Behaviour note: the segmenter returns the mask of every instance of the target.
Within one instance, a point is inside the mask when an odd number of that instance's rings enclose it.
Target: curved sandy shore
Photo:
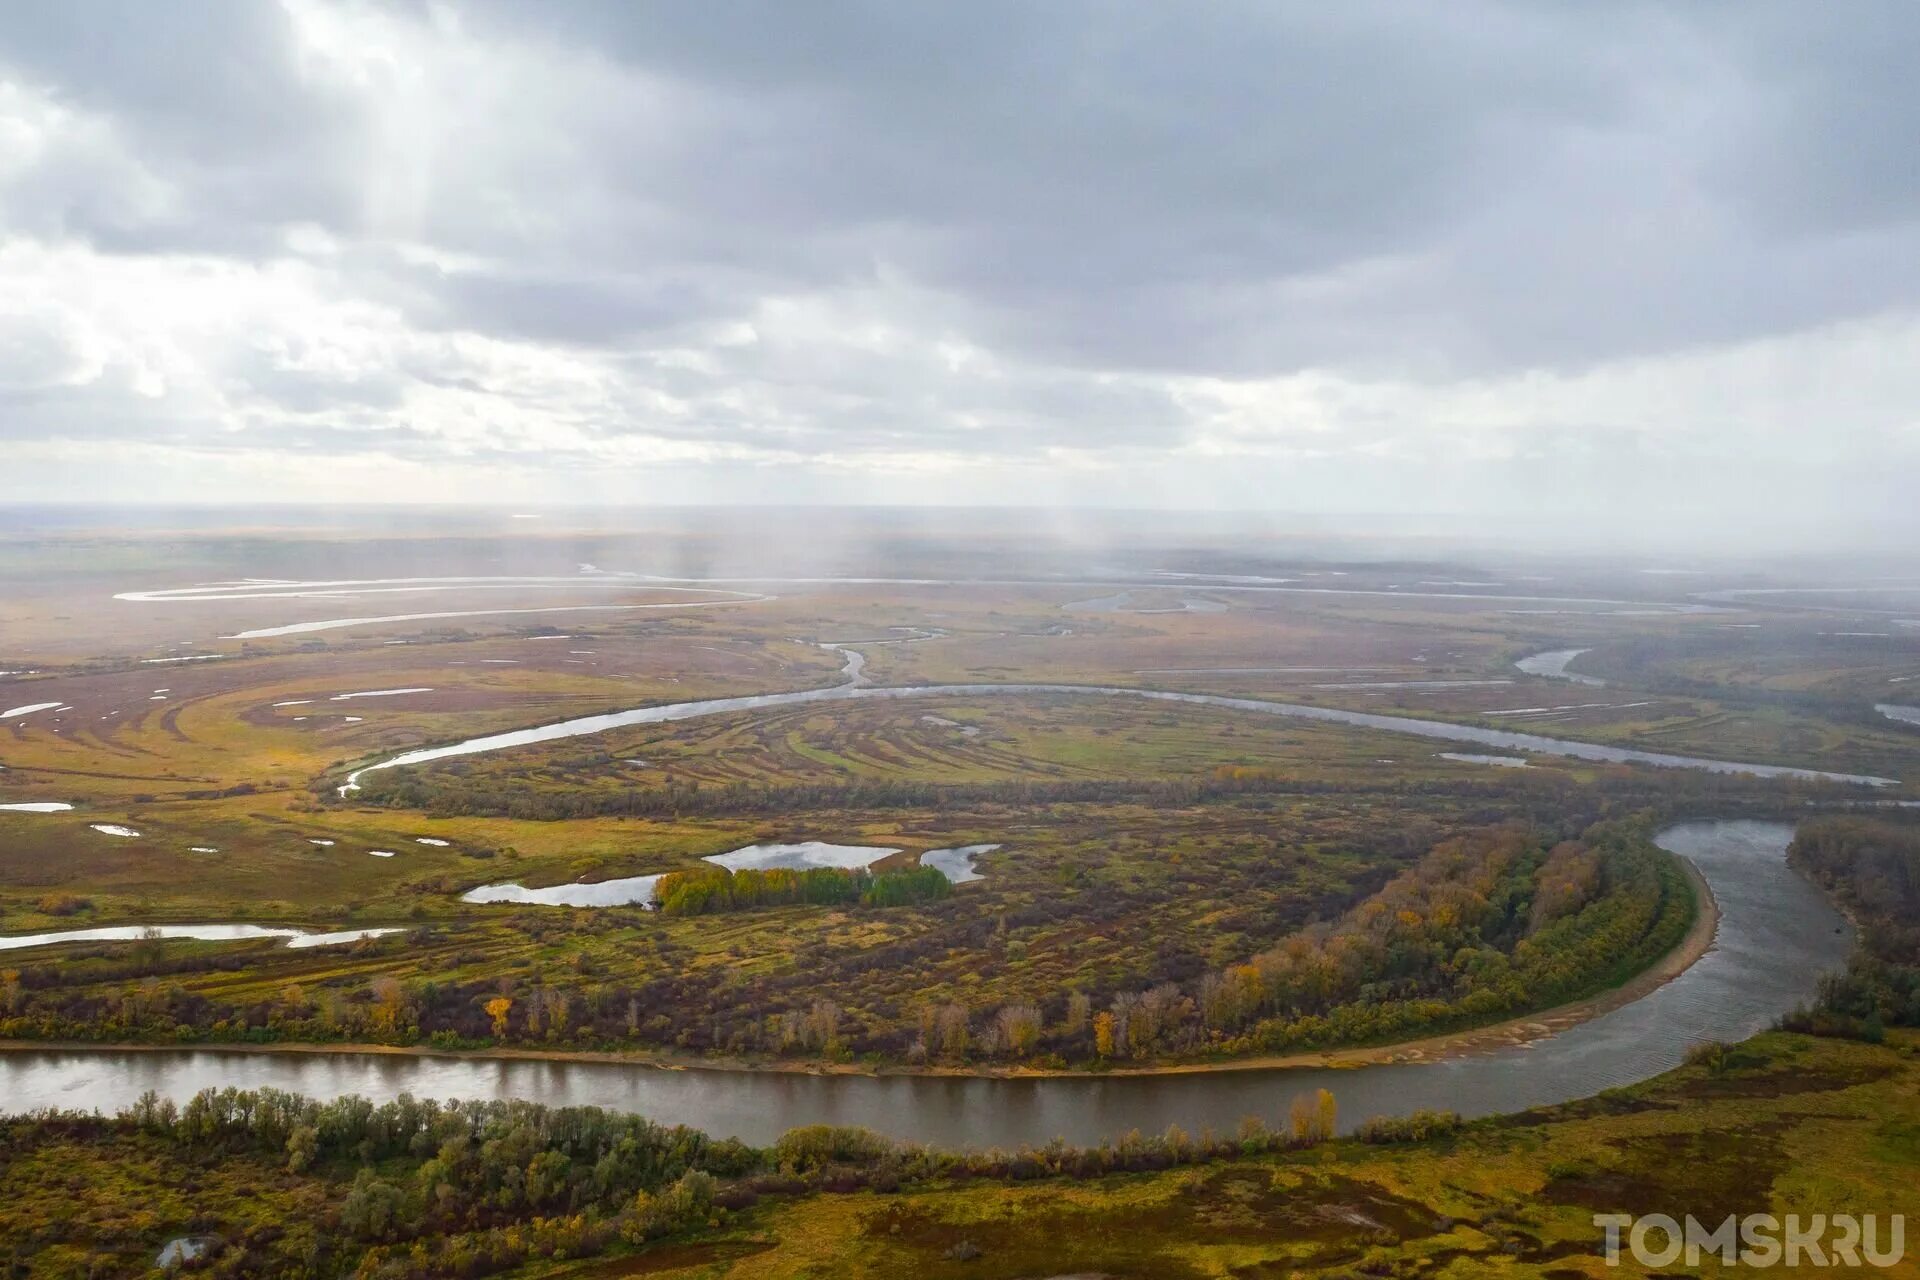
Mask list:
[[[1198,1062],[1115,1067],[1097,1071],[1072,1069],[879,1066],[811,1061],[690,1058],[643,1051],[546,1050],[505,1047],[473,1050],[353,1043],[297,1043],[237,1044],[210,1042],[161,1044],[78,1041],[0,1041],[0,1052],[45,1051],[194,1051],[301,1054],[375,1055],[583,1062],[638,1065],[670,1070],[740,1071],[832,1075],[1016,1078],[1140,1076],[1310,1068],[1358,1068],[1377,1064],[1435,1061],[1535,1042],[1633,1002],[1681,975],[1712,948],[1721,916],[1709,885],[1689,860],[1679,860],[1695,891],[1696,917],[1686,936],[1663,957],[1620,986],[1574,1003],[1460,1032],[1385,1045]]]

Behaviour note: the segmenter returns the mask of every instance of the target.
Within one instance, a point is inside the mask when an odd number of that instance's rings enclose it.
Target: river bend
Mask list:
[[[1643,998],[1540,1041],[1429,1063],[1396,1063],[1344,1069],[1265,1069],[1149,1076],[1024,1078],[826,1075],[663,1068],[607,1063],[292,1051],[257,1053],[204,1049],[0,1051],[0,1098],[9,1112],[44,1107],[119,1109],[150,1089],[181,1100],[208,1086],[275,1087],[324,1098],[356,1093],[383,1101],[404,1092],[440,1098],[519,1098],[555,1105],[597,1104],[764,1144],[793,1126],[818,1123],[866,1126],[900,1138],[953,1147],[1038,1145],[1058,1136],[1081,1145],[1112,1139],[1132,1129],[1155,1134],[1172,1124],[1229,1131],[1247,1114],[1278,1121],[1297,1092],[1326,1086],[1336,1094],[1345,1127],[1365,1117],[1439,1107],[1474,1117],[1568,1100],[1635,1082],[1679,1065],[1689,1045],[1704,1039],[1739,1040],[1816,995],[1819,976],[1845,964],[1853,933],[1824,896],[1785,864],[1790,825],[1749,821],[1699,821],[1663,830],[1658,843],[1695,863],[1714,893],[1721,915],[1715,947],[1683,974]]]

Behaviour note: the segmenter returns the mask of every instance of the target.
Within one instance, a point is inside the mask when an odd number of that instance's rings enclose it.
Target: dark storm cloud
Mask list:
[[[1920,215],[1920,168],[1905,153],[1905,142],[1920,132],[1920,94],[1913,71],[1920,58],[1920,25],[1911,6],[1895,3],[1837,5],[1819,22],[1807,22],[1804,8],[1780,4],[1701,13],[1756,87],[1755,117],[1710,173],[1713,181],[1766,228],[1782,233],[1843,234],[1911,227]]]
[[[776,277],[864,279],[881,263],[974,306],[996,342],[1038,355],[1108,366],[1281,368],[1332,344],[1272,288],[1431,245],[1431,229],[1470,210],[1514,145],[1534,130],[1617,110],[1619,91],[1591,65],[1551,47],[1555,34],[1522,17],[1495,24],[1438,23],[1414,9],[1269,10],[991,4],[970,6],[675,7],[500,8],[490,16],[520,39],[574,41],[666,84],[697,86],[711,107],[688,144],[660,157],[687,221],[669,230],[680,251],[726,258],[743,242],[763,246],[751,260]],[[662,174],[640,166],[624,196],[637,197]]]
[[[960,6],[500,4],[455,11],[480,38],[554,59],[604,59],[650,85],[671,119],[645,119],[646,102],[606,102],[603,84],[516,83],[536,96],[494,105],[553,131],[543,157],[515,143],[488,162],[502,118],[468,120],[451,141],[474,152],[431,197],[423,237],[455,251],[518,254],[511,269],[485,265],[414,281],[419,323],[592,344],[743,309],[766,290],[827,288],[890,268],[968,305],[978,335],[1024,356],[1092,365],[1269,374],[1312,363],[1440,358],[1476,366],[1603,357],[1820,321],[1909,297],[1920,256],[1908,253],[1920,172],[1888,148],[1916,125],[1913,19],[1896,6],[1851,6],[1811,23],[1804,7],[1760,4],[1719,11],[1650,7],[1017,4]],[[14,15],[0,41],[6,64],[74,106],[105,114],[182,200],[141,222],[73,173],[48,194],[65,229],[119,253],[154,248],[258,252],[295,222],[355,235],[365,226],[358,167],[379,107],[302,66],[293,23],[277,5],[235,2],[166,7],[128,2],[39,7]],[[523,230],[487,217],[500,183],[515,202],[550,202],[556,218]],[[391,13],[435,40],[427,8]]]
[[[718,103],[698,154],[672,157],[675,190],[730,242],[760,226],[774,239],[847,233],[842,269],[857,276],[870,254],[977,305],[996,340],[1026,352],[1096,364],[1269,373],[1316,362],[1441,357],[1478,366],[1594,359],[1735,338],[1872,310],[1911,297],[1920,256],[1846,238],[1865,228],[1911,230],[1919,171],[1891,150],[1920,97],[1904,80],[1918,23],[1894,5],[1846,7],[1812,23],[1803,7],[1288,5],[1145,6],[986,4],[936,7],[846,3],[817,6],[496,6],[489,22],[521,39],[577,42],[647,75],[699,86]]]
[[[1857,451],[1912,446],[1905,374],[1920,275],[1920,170],[1904,152],[1920,125],[1919,20],[1906,5],[1244,3],[690,4],[204,0],[186,6],[88,0],[18,9],[0,33],[0,433],[16,439],[145,438],[315,455],[365,437],[400,456],[626,458],[650,446],[678,459],[909,458],[914,466],[1037,463],[1062,451],[1233,456],[1437,457],[1467,476],[1484,456],[1565,489],[1609,456],[1657,470],[1665,448],[1788,468],[1794,439],[1828,431]],[[1812,405],[1827,386],[1847,388],[1855,416],[1783,425],[1777,404]],[[1697,361],[1746,344],[1767,354],[1731,358],[1744,386]],[[1844,356],[1808,336],[1832,332],[1854,345]]]

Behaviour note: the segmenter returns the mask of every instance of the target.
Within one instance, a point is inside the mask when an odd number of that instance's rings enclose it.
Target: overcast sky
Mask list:
[[[1864,529],[1910,519],[1920,467],[1920,18],[1909,4],[829,3],[357,5],[79,0],[13,9],[0,24],[0,499],[973,502],[1564,513],[1570,518]]]

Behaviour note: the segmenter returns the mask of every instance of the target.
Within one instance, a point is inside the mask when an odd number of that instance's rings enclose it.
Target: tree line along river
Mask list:
[[[16,1049],[0,1054],[0,1104],[12,1112],[42,1107],[120,1108],[150,1089],[181,1100],[208,1086],[274,1087],[324,1098],[356,1093],[382,1101],[404,1092],[439,1098],[520,1098],[555,1105],[599,1105],[764,1144],[794,1126],[821,1123],[865,1126],[896,1137],[943,1146],[1013,1147],[1061,1138],[1080,1145],[1113,1139],[1133,1129],[1156,1134],[1170,1124],[1227,1131],[1249,1114],[1277,1121],[1295,1093],[1324,1087],[1336,1094],[1344,1127],[1370,1116],[1443,1108],[1474,1116],[1564,1101],[1640,1080],[1678,1065],[1691,1043],[1744,1038],[1815,995],[1819,976],[1845,964],[1853,931],[1821,893],[1786,865],[1790,825],[1755,821],[1698,821],[1668,827],[1657,842],[1696,865],[1715,897],[1721,915],[1714,948],[1679,976],[1640,999],[1542,1040],[1439,1060],[1338,1068],[1281,1068],[1102,1077],[867,1076],[665,1068],[605,1062],[288,1050],[261,1052],[208,1049]]]

